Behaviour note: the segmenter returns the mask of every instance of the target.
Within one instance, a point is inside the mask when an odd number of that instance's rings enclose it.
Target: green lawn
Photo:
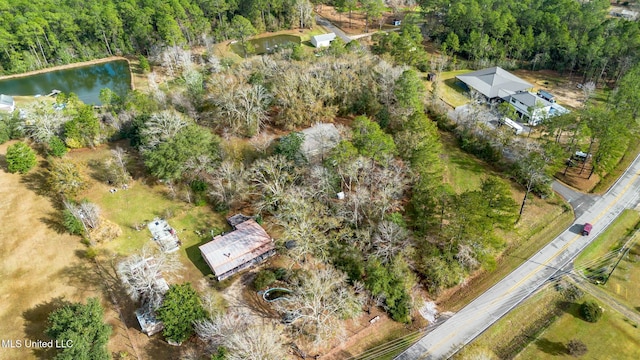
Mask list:
[[[640,220],[640,213],[633,210],[624,210],[621,215],[612,222],[603,233],[582,252],[575,260],[575,267],[578,269],[586,267],[593,267],[594,261],[604,257],[608,253],[619,248],[620,244],[633,229]]]
[[[98,248],[110,253],[126,256],[140,249],[145,245],[152,243],[151,234],[146,225],[141,226],[139,231],[133,227],[137,224],[145,224],[157,217],[167,219],[170,225],[175,229],[182,244],[179,253],[187,270],[184,274],[185,281],[196,281],[204,275],[212,273],[201,257],[198,246],[210,240],[212,230],[216,233],[230,229],[223,214],[214,212],[209,205],[197,206],[190,204],[179,198],[173,199],[169,197],[167,188],[163,185],[150,185],[138,180],[131,183],[128,189],[120,189],[114,193],[110,193],[111,186],[90,177],[97,177],[98,167],[87,165],[87,177],[91,178],[90,186],[83,196],[100,206],[103,217],[118,225],[122,231],[121,236],[111,241],[99,244]],[[101,161],[108,156],[109,147],[102,146],[92,150],[70,152],[71,159],[81,164],[93,164]],[[202,237],[195,232],[201,232]]]
[[[549,317],[550,312],[553,308],[555,303],[560,298],[559,293],[551,288],[545,288],[545,289],[533,295],[519,306],[514,309],[475,339],[472,343],[465,347],[456,355],[455,359],[462,360],[472,358],[473,354],[481,350],[488,351],[496,355],[500,355],[508,358],[512,354],[510,349],[517,348],[516,343],[520,344],[528,339],[521,335],[525,330],[531,330],[531,325]]]
[[[474,156],[462,151],[456,143],[456,139],[449,133],[442,132],[440,133],[443,144],[443,152],[445,159],[443,159],[444,167],[444,181],[452,186],[453,190],[457,193],[461,193],[468,190],[475,190],[480,188],[482,182],[488,175],[493,173],[488,166]]]
[[[640,359],[640,332],[620,315],[605,305],[600,304],[606,311],[598,323],[589,323],[579,316],[579,304],[592,298],[586,296],[569,306],[556,317],[553,312],[556,302],[562,300],[561,295],[552,286],[548,286],[528,299],[497,322],[462,350],[454,359],[469,359],[480,350],[493,353],[498,358],[535,359],[570,359],[566,346],[571,339],[579,339],[587,345],[589,351],[583,358],[592,359]],[[523,350],[517,355],[518,350],[524,346]]]
[[[546,330],[538,336],[536,340],[527,346],[517,359],[569,359],[574,358],[567,353],[566,344],[572,339],[579,339],[587,346],[588,351],[584,358],[593,359],[640,359],[640,333],[637,328],[625,321],[624,317],[611,309],[604,304],[600,304],[604,309],[603,317],[596,323],[590,323],[579,317],[579,303],[574,303]],[[581,303],[586,300],[591,300],[588,296],[578,301]]]
[[[471,100],[465,95],[465,90],[456,83],[455,76],[466,73],[472,70],[464,69],[466,70],[459,70],[446,72],[442,72],[439,76],[438,80],[439,84],[439,97],[445,102],[453,107],[457,107],[468,103]],[[432,83],[427,83],[427,87],[431,92],[432,88]]]
[[[170,225],[175,228],[182,243],[180,251],[184,265],[192,263],[202,275],[212,273],[200,255],[198,246],[210,240],[210,231],[229,230],[224,216],[214,212],[207,206],[196,207],[179,200],[171,200],[164,193],[165,189],[160,186],[153,187],[138,183],[136,183],[127,190],[120,190],[113,194],[107,191],[95,200],[101,207],[106,217],[120,226],[123,234],[119,238],[104,245],[106,249],[121,255],[127,255],[137,250],[151,242],[149,229],[145,226],[139,231],[134,229],[133,225],[139,223],[146,223],[157,217],[167,218]],[[204,233],[203,237],[196,235],[196,230]]]
[[[603,287],[611,296],[615,298],[621,303],[626,305],[631,309],[640,309],[640,288],[638,285],[640,282],[640,265],[639,261],[640,257],[640,234],[635,234],[635,242],[630,251],[618,265],[611,276]]]
[[[634,230],[640,222],[640,213],[634,210],[625,210],[605,231],[596,241],[589,245],[576,261],[576,269],[581,270],[587,275],[608,274],[621,255],[617,253],[613,256],[606,256],[613,251],[617,251],[631,238],[633,245],[630,250],[620,262],[605,284],[601,285],[609,294],[631,309],[637,309],[640,305],[640,289],[637,285],[640,280],[640,247],[638,243],[640,239],[640,234]]]

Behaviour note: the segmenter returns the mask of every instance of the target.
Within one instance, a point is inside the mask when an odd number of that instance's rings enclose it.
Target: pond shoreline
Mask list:
[[[18,74],[0,76],[0,80],[5,80],[14,79],[55,71],[87,66],[105,63],[114,61],[121,60],[127,61],[130,73],[131,73],[131,64],[129,59],[125,57],[119,56],[113,56],[109,57],[74,63],[49,67]],[[133,79],[133,74],[131,77],[130,86],[131,90],[135,90],[135,87]]]

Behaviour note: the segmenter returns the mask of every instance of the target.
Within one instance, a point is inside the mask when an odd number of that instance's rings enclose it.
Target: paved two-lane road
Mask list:
[[[634,207],[638,204],[640,196],[640,155],[622,176],[606,194],[600,197],[578,200],[581,205],[579,215],[574,224],[514,271],[454,315],[396,358],[401,360],[426,359],[446,359],[472,340],[513,308],[541,285],[557,271],[569,263],[625,209]],[[593,224],[593,229],[590,236],[584,237],[579,234],[585,221]]]

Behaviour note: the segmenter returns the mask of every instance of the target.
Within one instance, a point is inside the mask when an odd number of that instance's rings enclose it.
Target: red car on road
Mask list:
[[[585,236],[589,235],[592,229],[592,224],[588,223],[585,223],[583,227],[582,235]]]

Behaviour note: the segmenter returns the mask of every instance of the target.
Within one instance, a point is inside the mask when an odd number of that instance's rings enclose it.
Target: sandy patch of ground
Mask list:
[[[577,110],[583,106],[584,96],[583,90],[577,87],[580,82],[580,77],[574,77],[571,78],[565,75],[562,75],[555,71],[549,70],[532,71],[528,70],[514,70],[513,74],[534,85],[534,90],[544,90],[556,96],[557,102],[561,105],[570,107]]]

